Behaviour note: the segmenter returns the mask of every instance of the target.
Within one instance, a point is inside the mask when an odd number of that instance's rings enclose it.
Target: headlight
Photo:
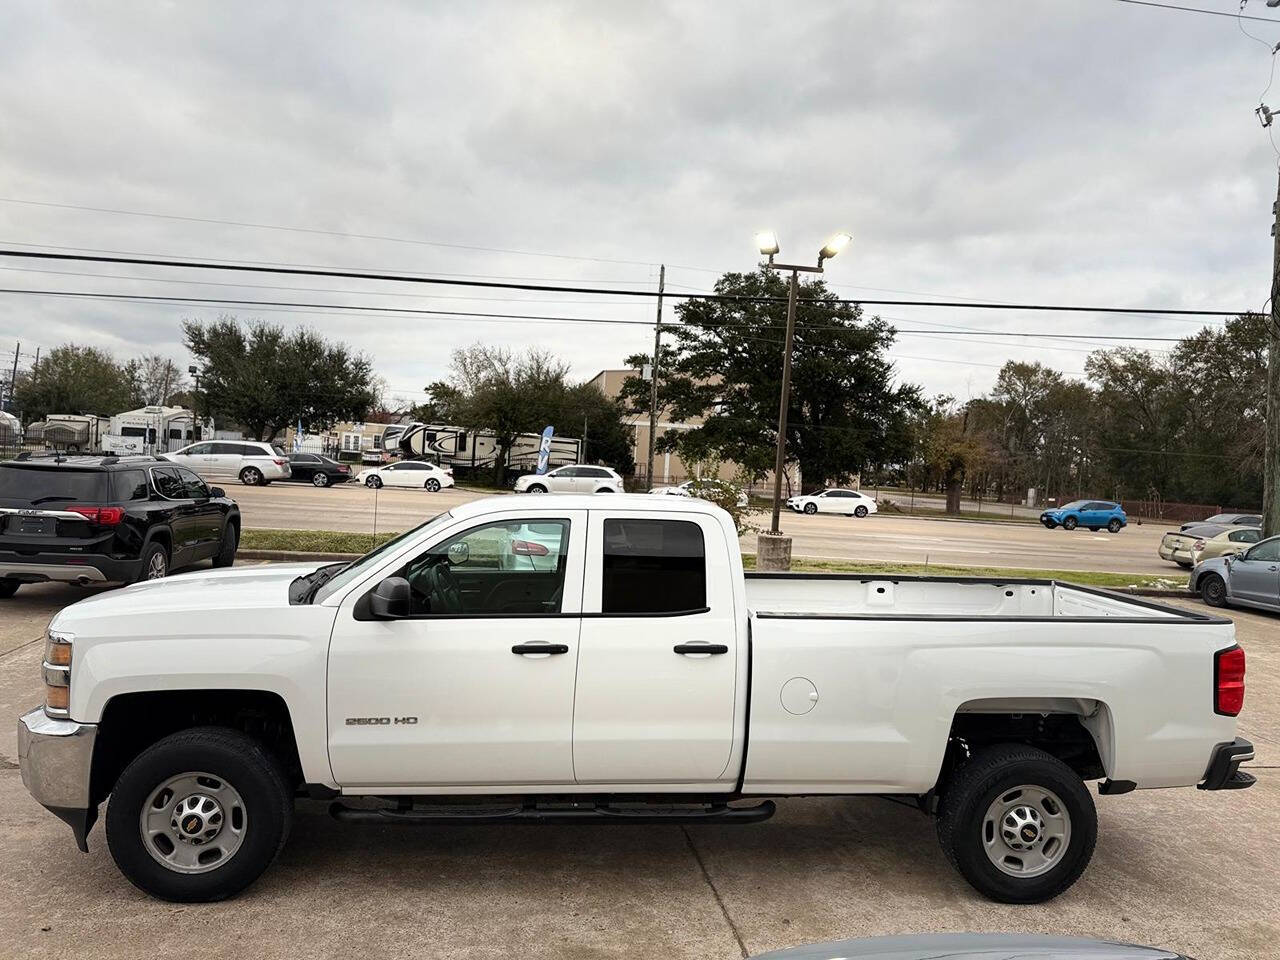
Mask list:
[[[65,717],[69,715],[69,699],[74,638],[72,634],[49,629],[47,633],[44,660],[42,664],[42,672],[46,690],[45,713],[53,717]]]

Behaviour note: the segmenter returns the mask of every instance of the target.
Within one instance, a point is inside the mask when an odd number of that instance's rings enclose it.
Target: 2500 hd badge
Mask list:
[[[345,721],[346,725],[379,725],[406,724],[413,725],[418,723],[418,717],[414,716],[408,716],[404,717],[348,717]]]

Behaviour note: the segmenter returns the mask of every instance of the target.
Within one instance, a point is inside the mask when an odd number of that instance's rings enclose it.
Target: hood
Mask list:
[[[124,616],[132,618],[151,616],[161,617],[208,612],[214,615],[233,609],[288,607],[288,585],[298,576],[314,571],[325,563],[269,564],[184,574],[143,582],[119,589],[105,591],[66,607],[54,617],[50,627],[77,632],[77,625],[99,619],[112,619]]]
[[[839,941],[801,946],[757,955],[753,960],[882,960],[1179,960],[1178,955],[1165,950],[1106,941],[1052,936],[1016,934],[930,934],[911,936],[892,936]]]

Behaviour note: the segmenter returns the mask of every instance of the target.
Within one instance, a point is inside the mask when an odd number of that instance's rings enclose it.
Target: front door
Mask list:
[[[1280,537],[1259,543],[1234,559],[1231,563],[1230,576],[1232,596],[1241,600],[1274,605],[1280,602]]]
[[[733,592],[727,563],[707,565],[707,544],[724,556],[724,532],[711,518],[687,513],[646,514],[642,517],[592,510],[589,543],[573,729],[573,762],[579,784],[718,783],[737,774],[727,769],[733,745],[735,693],[739,660]]]
[[[329,756],[336,781],[344,786],[501,788],[573,784],[572,722],[586,528],[586,511],[520,510],[478,522],[454,524],[420,552],[351,591],[343,600],[335,623],[329,656]],[[411,584],[411,616],[397,620],[369,620],[358,602],[385,576],[404,576]]]

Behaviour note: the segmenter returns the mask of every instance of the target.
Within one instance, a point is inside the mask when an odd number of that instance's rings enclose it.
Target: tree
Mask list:
[[[946,514],[959,514],[965,474],[980,470],[990,457],[989,446],[983,436],[969,429],[969,414],[967,409],[957,407],[953,399],[945,396],[938,396],[916,424],[918,447],[929,478],[946,491]]]
[[[660,437],[658,448],[679,451],[686,461],[733,460],[756,479],[773,468],[784,337],[786,282],[769,271],[747,274],[727,273],[716,283],[716,293],[747,300],[689,300],[676,308],[681,324],[674,327],[674,362],[666,366],[660,398],[678,420],[705,415],[704,425],[688,431],[671,431]],[[870,465],[905,460],[909,449],[909,415],[921,405],[917,387],[893,384],[893,366],[885,353],[895,338],[891,327],[878,318],[865,319],[859,306],[838,301],[821,280],[802,283],[797,307],[787,439],[788,460],[799,463],[806,488],[846,480]],[[639,405],[638,387],[624,393],[634,405]],[[768,302],[754,302],[753,298],[776,298]]]
[[[97,348],[65,344],[51,350],[31,371],[19,374],[15,390],[15,404],[28,420],[39,420],[52,413],[89,414],[110,416],[131,407],[131,394],[126,373],[109,353]]]
[[[125,376],[129,383],[133,406],[168,405],[179,394],[184,393],[186,386],[184,376],[172,360],[154,352],[127,362],[124,367]]]
[[[202,361],[200,413],[230,419],[259,440],[271,441],[289,425],[300,421],[312,431],[326,429],[341,420],[361,421],[380,400],[369,357],[352,352],[346,344],[328,341],[314,331],[303,329],[288,331],[277,325],[254,321],[243,324],[235,317],[224,316],[209,325],[187,319],[182,325],[188,350]]]

